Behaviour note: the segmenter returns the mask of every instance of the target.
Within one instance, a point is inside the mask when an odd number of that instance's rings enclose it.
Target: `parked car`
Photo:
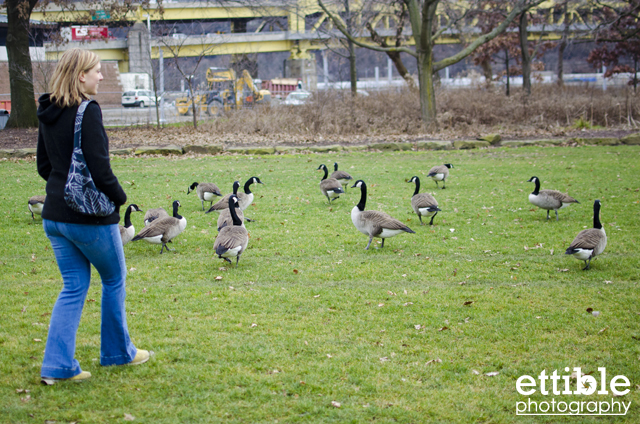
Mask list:
[[[121,104],[125,107],[139,107],[143,108],[150,105],[156,105],[155,99],[155,95],[152,91],[144,90],[134,90],[130,91],[127,91],[122,94],[122,99]]]
[[[311,97],[312,93],[308,91],[304,90],[297,90],[288,94],[286,98],[283,102],[284,105],[301,105],[306,103]]]

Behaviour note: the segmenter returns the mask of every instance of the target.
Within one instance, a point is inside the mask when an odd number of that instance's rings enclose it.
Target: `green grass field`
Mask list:
[[[39,385],[39,373],[51,310],[61,286],[60,274],[39,217],[33,223],[26,203],[30,196],[44,193],[45,184],[37,174],[34,161],[0,161],[2,210],[0,254],[0,398],[0,422],[123,422],[127,413],[145,423],[390,422],[530,423],[537,422],[637,422],[640,417],[640,248],[640,147],[541,148],[387,153],[352,153],[258,157],[231,156],[186,158],[113,158],[112,165],[130,199],[144,210],[181,201],[180,213],[188,219],[187,229],[171,243],[176,252],[159,255],[160,247],[140,241],[125,245],[128,273],[127,307],[130,333],[137,347],[157,352],[149,363],[140,367],[99,367],[100,283],[95,273],[79,332],[76,357],[93,378],[82,384],[62,383],[49,387]],[[563,375],[565,367],[578,367],[597,376],[597,367],[606,367],[608,378],[621,374],[631,379],[631,393],[614,399],[632,403],[628,415],[600,417],[516,416],[516,402],[528,400],[514,389],[518,377],[557,369]],[[185,194],[191,182],[215,182],[227,193],[235,179],[243,181],[257,175],[266,185],[252,186],[256,203],[245,211],[251,241],[236,270],[213,255],[217,214],[204,214],[196,194]],[[353,188],[330,206],[320,192],[318,165],[336,162],[357,179],[365,179],[369,190],[367,208],[387,212],[417,231],[386,240],[384,248],[364,250],[368,239],[351,224],[350,212],[359,199],[359,190]],[[592,226],[593,200],[602,200],[601,219],[608,235],[608,246],[589,269],[563,253],[579,231]],[[527,202],[534,183],[525,182],[535,174],[546,188],[567,192],[582,203],[561,210],[559,223]],[[415,174],[422,179],[422,189],[434,194],[442,209],[431,226],[421,226],[409,203],[415,186],[405,183]],[[425,176],[433,164],[454,163],[445,191]],[[557,401],[611,400],[611,396],[559,395]],[[135,227],[143,228],[142,213],[131,215]],[[537,392],[530,398],[537,402],[551,399]],[[600,312],[598,318],[587,312],[587,307]]]

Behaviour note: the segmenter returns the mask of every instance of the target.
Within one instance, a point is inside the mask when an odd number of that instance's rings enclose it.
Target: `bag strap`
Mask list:
[[[81,133],[83,117],[85,111],[89,103],[94,100],[83,100],[79,106],[77,112],[74,127],[74,149],[81,147]]]

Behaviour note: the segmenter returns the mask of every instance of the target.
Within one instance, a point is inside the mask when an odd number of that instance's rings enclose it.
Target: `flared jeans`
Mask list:
[[[69,378],[82,373],[79,362],[75,359],[76,337],[83,308],[90,284],[92,264],[100,275],[102,282],[100,363],[104,366],[125,364],[132,361],[137,351],[130,339],[126,321],[125,300],[126,265],[118,225],[86,225],[65,223],[43,220],[44,232],[50,240],[63,279],[63,287],[53,308],[41,372],[41,377],[58,378]]]

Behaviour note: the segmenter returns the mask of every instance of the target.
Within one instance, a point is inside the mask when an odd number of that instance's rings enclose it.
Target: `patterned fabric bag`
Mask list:
[[[115,210],[115,204],[109,199],[107,195],[100,191],[95,185],[88,168],[81,147],[81,134],[83,115],[90,101],[84,99],[78,108],[74,128],[74,147],[69,171],[64,191],[64,198],[68,206],[75,211],[83,214],[101,217],[111,215]]]

